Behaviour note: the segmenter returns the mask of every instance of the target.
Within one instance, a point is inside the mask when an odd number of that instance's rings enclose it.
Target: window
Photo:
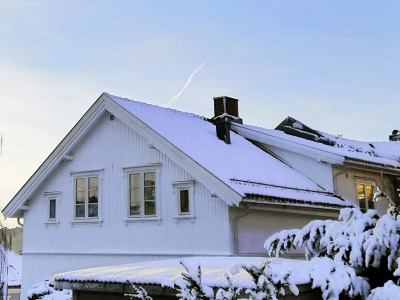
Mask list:
[[[156,170],[149,170],[147,171],[141,171],[129,173],[129,216],[134,217],[150,217],[158,215],[157,214],[156,183]]]
[[[190,214],[190,207],[189,190],[187,189],[179,189],[179,214],[183,215],[186,214]]]
[[[56,220],[56,198],[52,198],[50,199],[49,200],[49,214],[48,219],[51,220]]]
[[[45,192],[45,197],[47,204],[47,211],[46,213],[47,217],[47,221],[50,223],[56,222],[58,218],[58,204],[60,192],[58,191],[56,192]]]
[[[90,175],[88,176],[83,176],[75,177],[75,218],[79,219],[98,218],[99,206],[99,177],[96,175]]]
[[[190,217],[194,217],[193,198],[194,185],[194,181],[185,181],[183,182],[174,182],[173,184],[174,188],[174,192],[176,196],[177,217],[180,218]]]
[[[369,209],[374,209],[374,203],[373,199],[374,189],[374,184],[373,182],[369,182],[357,181],[357,192],[359,203],[360,211],[365,212]]]

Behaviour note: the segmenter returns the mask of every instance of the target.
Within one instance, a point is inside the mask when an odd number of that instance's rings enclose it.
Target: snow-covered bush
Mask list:
[[[185,300],[211,299],[222,300],[236,300],[243,296],[247,299],[254,300],[278,300],[280,296],[284,296],[285,292],[284,287],[288,287],[294,295],[298,295],[299,291],[295,285],[290,283],[290,275],[286,274],[282,275],[272,271],[274,270],[269,266],[269,262],[265,261],[261,266],[248,265],[240,265],[231,269],[231,274],[236,275],[241,267],[249,274],[252,280],[252,287],[248,288],[234,287],[231,276],[225,273],[227,281],[227,288],[220,288],[217,290],[207,285],[203,284],[202,279],[201,266],[193,267],[183,260],[179,261],[186,271],[182,273],[182,277],[176,280],[173,289],[178,299]],[[132,285],[133,289],[133,294],[124,294],[132,299],[153,300],[143,288]]]
[[[58,291],[54,289],[54,287],[53,283],[49,279],[45,279],[44,282],[37,283],[33,288],[28,290],[27,293],[27,299],[30,300],[40,299],[47,300],[72,300],[72,294],[71,290],[64,290]]]
[[[294,230],[284,230],[271,236],[265,243],[264,247],[268,250],[269,255],[278,256],[289,251],[293,248],[305,248],[307,259],[324,258],[331,261],[326,265],[331,265],[331,269],[336,271],[327,278],[322,280],[322,284],[316,283],[330,272],[322,266],[314,277],[310,275],[313,287],[320,287],[325,299],[338,299],[337,292],[351,299],[358,297],[367,298],[369,287],[364,278],[368,281],[370,286],[374,289],[368,299],[392,299],[383,297],[387,290],[393,290],[399,285],[400,273],[400,213],[391,200],[389,208],[385,215],[380,218],[375,210],[368,210],[365,214],[356,208],[348,208],[342,209],[338,221],[327,220],[323,221],[318,220],[312,221],[303,228]],[[345,266],[345,271],[341,271],[342,283],[344,282],[342,276],[346,277],[346,282],[350,279],[350,284],[337,286],[334,298],[329,297],[324,282],[335,280],[335,273]],[[387,197],[378,190],[377,197]],[[329,288],[333,289],[331,283]]]

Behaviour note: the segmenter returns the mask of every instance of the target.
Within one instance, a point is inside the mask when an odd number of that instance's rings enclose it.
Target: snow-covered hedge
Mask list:
[[[58,291],[54,289],[54,285],[53,284],[49,279],[45,279],[44,282],[37,283],[33,288],[28,290],[27,295],[27,299],[30,300],[40,299],[49,300],[72,300],[72,291],[70,290],[64,290]]]
[[[375,299],[393,299],[387,296],[396,289],[400,292],[399,282],[400,276],[400,212],[391,200],[390,205],[386,214],[380,217],[375,210],[368,210],[365,214],[356,208],[348,208],[342,209],[338,221],[327,220],[323,221],[317,220],[311,222],[301,229],[289,230],[284,230],[273,235],[266,241],[264,246],[268,251],[270,255],[278,256],[289,251],[293,248],[305,248],[307,259],[323,257],[332,261],[332,266],[336,271],[343,267],[352,268],[352,272],[345,276],[351,278],[352,283],[346,287],[340,287],[342,295],[345,295],[351,299],[359,295],[365,295],[361,298]],[[317,276],[311,278],[314,287],[319,286],[323,292],[324,299],[331,299],[324,288],[324,284],[318,284],[324,271],[322,267]],[[386,197],[383,193],[379,192],[378,197]],[[369,284],[373,290],[369,292]],[[334,288],[329,286],[333,293]],[[335,295],[332,299],[338,299]]]

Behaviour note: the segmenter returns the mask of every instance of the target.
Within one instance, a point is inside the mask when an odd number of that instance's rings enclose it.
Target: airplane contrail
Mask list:
[[[205,64],[205,62],[203,62],[200,66],[191,73],[186,82],[179,92],[167,102],[165,106],[168,107],[173,103],[178,100],[178,99],[181,95],[187,88],[190,84],[192,82],[193,78],[197,72],[201,70],[201,69]]]

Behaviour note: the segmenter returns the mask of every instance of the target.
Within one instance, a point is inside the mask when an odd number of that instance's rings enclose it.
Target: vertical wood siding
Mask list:
[[[315,159],[296,153],[291,152],[283,149],[271,146],[266,147],[285,161],[296,170],[301,170],[302,174],[306,176],[321,186],[328,191],[332,192],[334,191],[332,175],[332,167],[330,163],[319,162]]]
[[[24,238],[23,243],[24,270],[23,289],[29,288],[34,281],[41,281],[43,274],[51,275],[59,271],[62,264],[64,271],[93,266],[125,263],[124,258],[131,257],[126,261],[143,257],[148,260],[157,258],[159,254],[171,256],[196,255],[230,255],[229,217],[227,205],[221,200],[211,197],[211,193],[201,182],[195,181],[194,202],[193,200],[195,218],[182,220],[174,218],[177,214],[176,200],[172,183],[176,181],[196,180],[188,170],[183,170],[180,166],[158,150],[149,148],[151,142],[140,136],[117,119],[110,121],[107,112],[88,134],[70,154],[74,157],[72,161],[66,161],[60,165],[30,201],[30,209],[25,214]],[[128,214],[127,179],[123,168],[148,165],[154,163],[160,163],[159,181],[157,186],[159,198],[159,216],[162,220],[126,222]],[[100,202],[99,215],[102,222],[94,223],[74,223],[74,175],[70,172],[89,171],[101,169]],[[44,192],[60,191],[58,206],[58,224],[47,224],[47,202]],[[79,259],[72,254],[80,254]]]

